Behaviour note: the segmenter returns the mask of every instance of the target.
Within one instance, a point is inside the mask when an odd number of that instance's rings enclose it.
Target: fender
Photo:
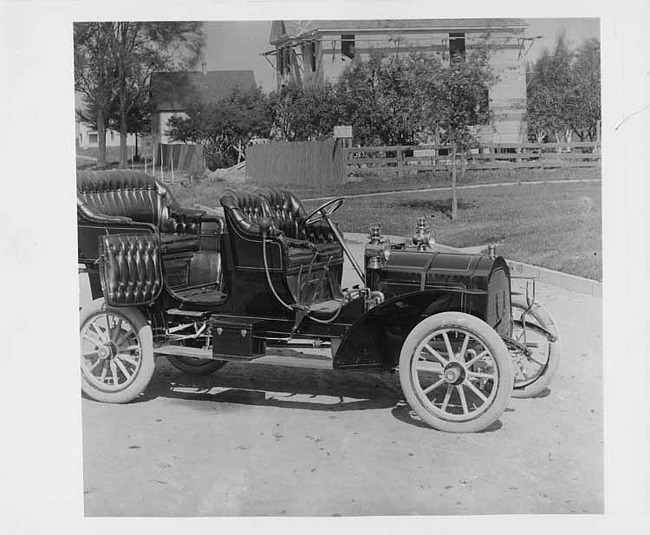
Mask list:
[[[426,317],[444,311],[458,311],[467,313],[484,319],[487,292],[479,290],[435,288],[396,296],[373,308],[354,323],[343,338],[334,356],[334,369],[351,368],[396,368],[403,342],[414,327]]]

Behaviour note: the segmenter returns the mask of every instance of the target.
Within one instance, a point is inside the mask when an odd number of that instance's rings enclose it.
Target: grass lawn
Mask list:
[[[349,199],[334,216],[344,232],[367,232],[370,223],[381,222],[384,234],[411,236],[418,216],[427,216],[431,228],[435,228],[437,241],[446,245],[460,247],[498,243],[497,252],[507,258],[602,281],[601,218],[601,183],[529,184],[524,183],[514,186],[490,187],[459,191],[459,207],[457,221],[450,220],[451,192],[399,193],[395,195]],[[316,207],[319,203],[312,201],[304,203],[308,209]]]
[[[274,187],[289,189],[303,199],[325,196],[343,196],[364,193],[398,191],[451,186],[451,173],[437,172],[437,173],[423,173],[402,178],[371,178],[355,179],[339,185],[319,187],[307,185],[293,185],[273,184]],[[524,182],[546,180],[601,179],[601,168],[574,168],[572,169],[558,169],[546,170],[532,169],[480,171],[468,171],[459,180],[459,185],[467,185],[512,182]],[[196,185],[174,186],[174,191],[179,201],[192,202],[201,202],[207,205],[217,204],[224,189],[234,187],[227,182],[204,180]],[[253,190],[259,186],[255,183],[248,181],[236,187]]]
[[[333,194],[348,195],[360,193],[395,191],[401,191],[422,188],[430,188],[451,186],[451,172],[422,172],[415,175],[406,176],[400,179],[396,176],[386,179],[374,177],[354,178],[342,185],[337,186],[335,191],[331,188],[323,188],[301,186],[301,198],[318,197]],[[507,169],[493,170],[467,171],[463,176],[459,176],[459,184],[466,185],[511,182],[522,182],[548,180],[601,179],[601,173],[600,168],[562,168],[545,170],[537,169]]]

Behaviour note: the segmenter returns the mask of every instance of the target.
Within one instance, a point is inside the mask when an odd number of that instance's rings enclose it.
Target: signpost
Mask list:
[[[342,125],[338,126],[334,126],[333,137],[338,140],[342,138],[344,147],[349,148],[352,146],[352,137],[353,137],[351,125]]]

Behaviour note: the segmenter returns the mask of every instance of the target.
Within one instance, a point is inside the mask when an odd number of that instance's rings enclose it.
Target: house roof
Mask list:
[[[226,97],[236,89],[245,90],[256,88],[256,84],[253,71],[248,70],[208,71],[204,74],[200,72],[161,72],[152,74],[150,87],[152,99],[157,111],[181,111],[185,109],[188,101],[196,99],[207,103],[217,101]]]
[[[270,43],[274,44],[285,39],[299,38],[317,31],[332,31],[341,30],[362,32],[375,30],[398,31],[413,30],[417,29],[424,30],[481,29],[500,29],[523,28],[528,25],[523,19],[491,18],[473,18],[471,19],[405,19],[383,20],[299,20],[287,21],[279,20],[273,21],[271,30]]]

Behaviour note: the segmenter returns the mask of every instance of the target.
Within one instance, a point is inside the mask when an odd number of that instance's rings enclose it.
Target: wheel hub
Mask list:
[[[443,377],[446,383],[452,385],[458,385],[462,383],[465,379],[465,371],[463,367],[460,363],[454,362],[450,362],[445,368],[443,373]]]
[[[106,344],[98,348],[98,355],[100,359],[105,360],[109,360],[113,359],[116,353],[116,348],[111,342],[110,344]]]

